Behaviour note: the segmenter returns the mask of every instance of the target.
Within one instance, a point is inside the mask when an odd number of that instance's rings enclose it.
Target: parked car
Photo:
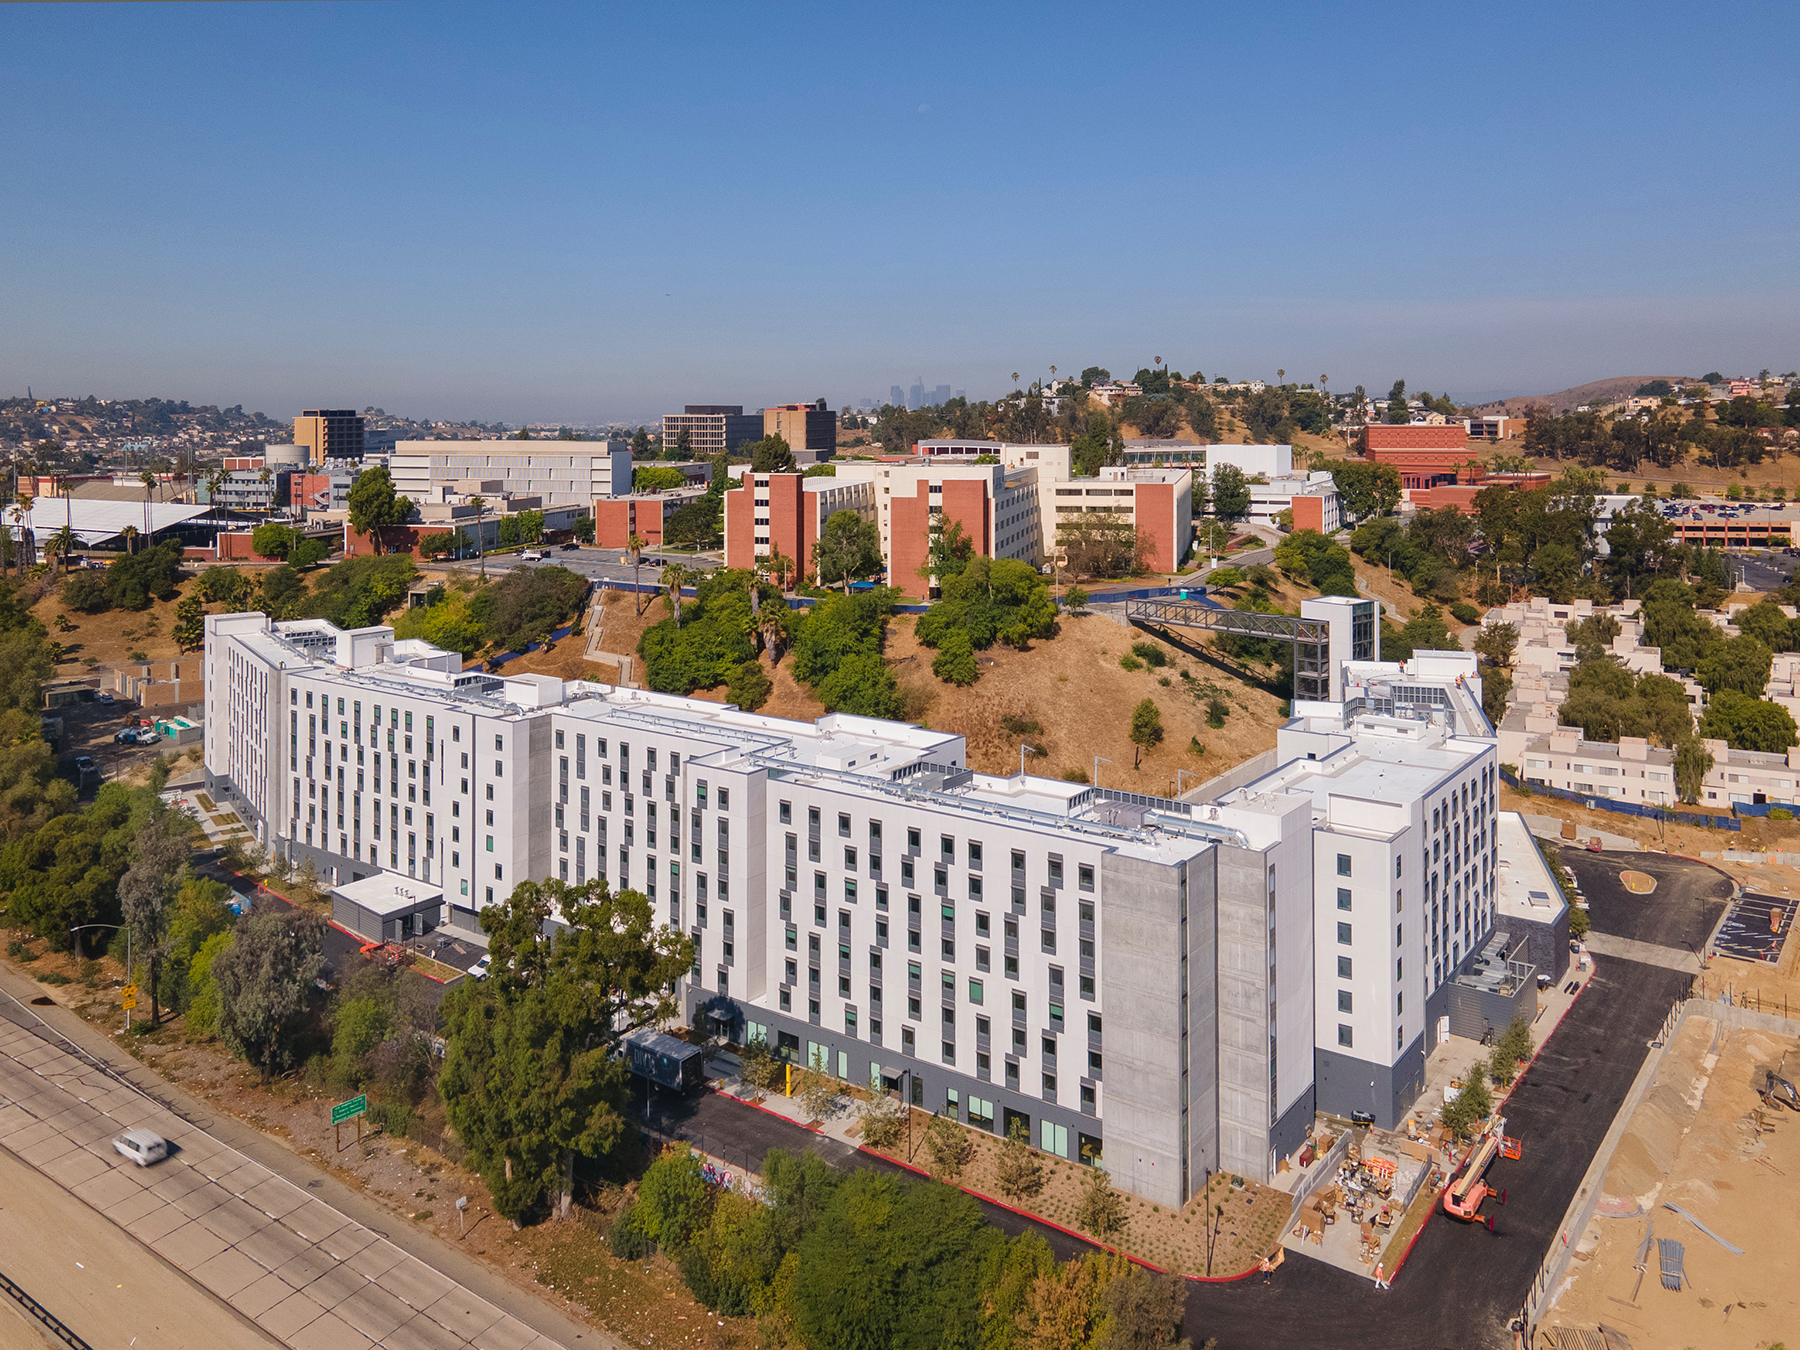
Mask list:
[[[97,696],[96,701],[103,706],[112,706],[115,702],[115,697],[111,692],[105,691],[101,691]]]
[[[487,978],[492,959],[490,954],[484,953],[477,962],[468,967],[467,973],[478,980]]]
[[[572,541],[561,545],[563,551],[577,551],[581,546],[579,542]]]
[[[115,1150],[141,1167],[150,1165],[167,1157],[169,1150],[168,1141],[151,1131],[140,1127],[129,1129],[113,1139],[112,1143]]]
[[[521,554],[522,560],[529,561],[542,561],[545,555],[541,551],[534,549],[528,549]]]
[[[116,733],[113,739],[116,744],[134,744],[138,742],[138,731],[134,728],[127,728]]]
[[[75,768],[81,775],[98,772],[98,766],[91,756],[81,755],[75,759]]]
[[[138,743],[144,745],[154,745],[162,743],[162,736],[152,728],[145,728],[138,731],[137,738]]]

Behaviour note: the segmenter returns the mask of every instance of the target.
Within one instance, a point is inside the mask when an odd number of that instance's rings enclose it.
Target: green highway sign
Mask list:
[[[367,1098],[365,1094],[332,1106],[331,1123],[336,1126],[367,1113]]]

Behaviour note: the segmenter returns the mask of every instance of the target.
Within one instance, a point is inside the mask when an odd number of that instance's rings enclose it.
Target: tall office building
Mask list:
[[[908,389],[908,407],[913,410],[917,410],[925,406],[925,389],[921,378]]]
[[[890,395],[889,402],[892,407],[905,407],[905,392],[901,386],[895,385],[890,387]]]
[[[707,458],[757,440],[763,436],[764,416],[760,411],[746,414],[742,405],[687,405],[682,414],[665,414],[662,419],[662,446],[672,448],[677,445],[682,434],[686,432],[692,458]]]
[[[780,435],[787,442],[799,462],[811,464],[829,459],[835,454],[838,416],[827,408],[825,400],[821,398],[814,403],[780,405],[764,408],[763,413],[763,433],[764,437]]]
[[[626,495],[632,491],[633,471],[629,441],[621,439],[605,441],[396,441],[389,456],[389,468],[397,491],[416,502],[443,501],[445,494],[459,491],[457,485],[469,480],[497,481],[508,496],[537,496],[545,506],[589,506],[594,499]]]
[[[329,460],[362,459],[365,449],[364,419],[353,409],[315,409],[305,411],[294,419],[294,443],[308,448],[310,462],[316,465]]]

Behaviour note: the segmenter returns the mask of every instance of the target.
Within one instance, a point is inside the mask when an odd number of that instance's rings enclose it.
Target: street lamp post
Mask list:
[[[1183,769],[1177,769],[1177,782],[1176,795],[1179,800],[1181,793],[1181,783],[1183,776],[1190,776],[1201,777],[1196,771],[1190,771]]]
[[[1113,763],[1115,762],[1101,756],[1094,756],[1093,785],[1096,789],[1099,785],[1098,780],[1098,767],[1100,763]]]
[[[1037,747],[1031,747],[1026,743],[1021,740],[1020,747],[1020,776],[1022,779],[1025,775],[1025,759],[1027,751],[1034,753],[1044,753]]]
[[[116,931],[123,930],[127,937],[127,963],[126,983],[129,984],[132,978],[133,966],[131,955],[132,945],[132,931],[127,925],[86,924],[71,928],[71,933],[78,933],[86,929],[100,928]],[[125,1027],[128,1032],[131,1024],[131,1011],[128,1006],[125,1010]]]

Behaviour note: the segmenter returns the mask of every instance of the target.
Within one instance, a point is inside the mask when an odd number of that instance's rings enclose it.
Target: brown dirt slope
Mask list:
[[[1558,414],[1569,412],[1584,403],[1614,401],[1631,395],[1643,384],[1656,379],[1665,379],[1675,385],[1693,378],[1675,375],[1644,375],[1625,377],[1615,377],[1594,381],[1549,394],[1519,396],[1480,405],[1476,408],[1477,412],[1522,415],[1530,406],[1541,405]]]

